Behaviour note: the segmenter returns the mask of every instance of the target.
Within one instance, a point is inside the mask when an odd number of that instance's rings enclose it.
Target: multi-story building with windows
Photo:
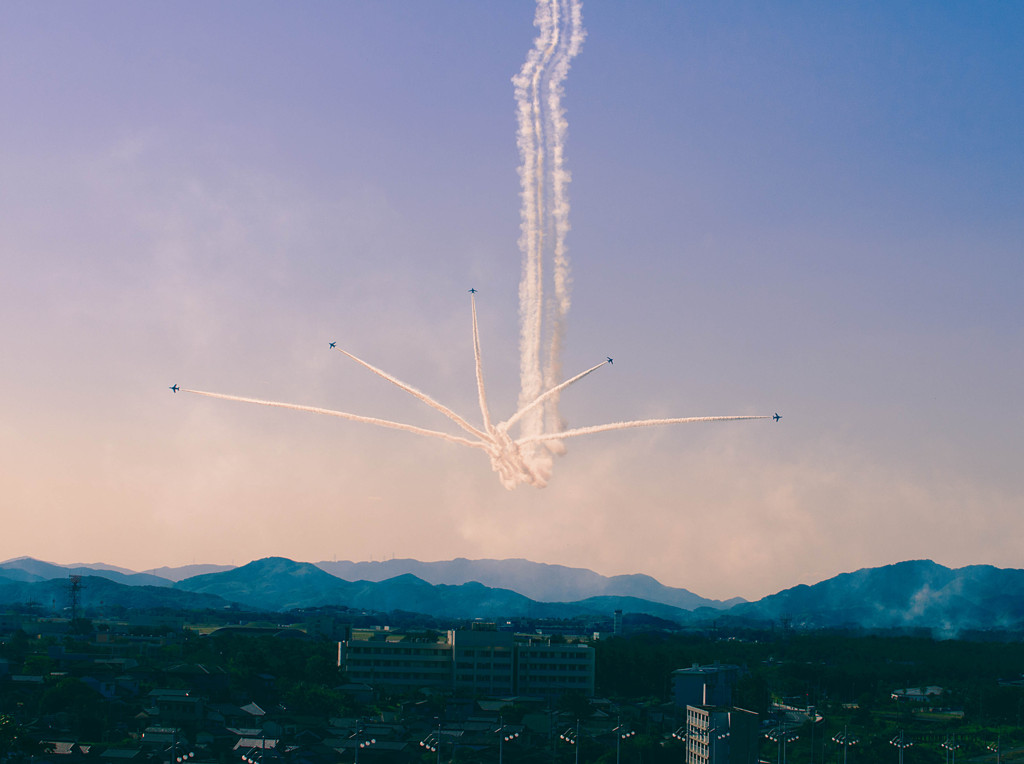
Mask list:
[[[445,635],[429,636],[380,631],[353,630],[350,638],[338,644],[338,664],[353,682],[409,688],[434,687],[471,694],[498,696],[514,695],[556,696],[573,691],[592,697],[594,690],[594,650],[589,644],[552,642],[550,638],[484,630],[451,630]]]
[[[444,638],[429,637],[422,635],[403,635],[385,631],[354,631],[349,639],[338,643],[338,666],[344,668],[352,681],[375,685],[415,687],[428,686],[444,687],[450,685],[452,680],[451,647]]]
[[[757,714],[743,709],[711,706],[696,706],[689,705],[686,709],[687,725],[687,737],[686,764],[757,764],[759,735]]]
[[[448,632],[448,642],[451,652],[454,674],[452,686],[455,691],[497,696],[515,694],[513,664],[515,641],[511,632],[453,630]]]
[[[595,674],[594,667],[595,655],[591,645],[576,643],[553,643],[539,640],[522,642],[517,645],[517,693],[527,695],[556,696],[571,691],[579,692],[589,697],[593,695]]]

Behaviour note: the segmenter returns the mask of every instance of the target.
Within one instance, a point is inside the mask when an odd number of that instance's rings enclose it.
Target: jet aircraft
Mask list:
[[[171,389],[173,393],[175,393],[180,389],[178,385],[174,384],[168,388]]]
[[[774,421],[778,422],[782,417],[776,412],[773,417]]]
[[[478,291],[474,288],[471,288],[467,291],[470,293],[475,293]]]
[[[611,357],[607,357],[607,361],[608,363],[613,365],[613,358]]]
[[[329,345],[330,348],[333,349],[336,347],[336,342],[330,342]]]

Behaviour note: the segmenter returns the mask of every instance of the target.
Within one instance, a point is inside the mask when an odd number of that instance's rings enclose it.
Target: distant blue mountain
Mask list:
[[[384,581],[344,581],[309,563],[300,563],[272,556],[229,571],[192,577],[176,583],[174,588],[210,594],[250,607],[277,610],[333,605],[342,605],[350,608],[387,612],[397,610],[422,613],[444,618],[549,617],[595,613],[594,609],[569,603],[539,603],[510,590],[489,587],[473,582],[457,585],[433,585],[407,573]]]
[[[730,609],[729,616],[775,620],[784,619],[797,628],[856,626],[870,629],[927,628],[940,635],[952,636],[965,630],[1020,629],[1024,626],[1024,570],[999,568],[982,565],[951,569],[928,560],[916,560],[842,574],[812,586],[802,585],[766,597],[756,602],[741,604]]]
[[[276,611],[334,603],[341,604],[350,596],[352,585],[324,572],[314,565],[271,556],[227,571],[198,575],[176,582],[173,587],[180,590],[210,594],[253,608]]]
[[[164,567],[149,569],[142,572],[144,573],[156,576],[175,582],[198,575],[217,572],[223,572],[233,569],[235,565],[209,564],[192,564],[188,565],[175,567]]]
[[[142,573],[121,572],[125,569],[117,569],[103,564],[66,566],[37,560],[30,557],[22,557],[0,562],[0,571],[12,571],[17,570],[37,577],[37,580],[47,580],[59,578],[67,579],[70,575],[94,576],[104,578],[119,583],[132,586],[147,586],[170,587],[173,583],[166,578]]]
[[[189,610],[222,609],[232,604],[216,596],[178,591],[166,586],[127,585],[99,576],[83,576],[81,580],[80,606],[84,613],[94,608],[121,607],[135,609],[150,609],[159,608],[177,610]],[[20,604],[25,605],[36,604],[45,612],[58,611],[68,613],[69,589],[67,576],[37,581],[14,580],[8,576],[10,570],[0,570],[0,605]]]
[[[23,582],[38,582],[48,580],[46,577],[17,568],[5,568],[0,565],[0,579],[5,580]]]
[[[629,597],[661,603],[685,610],[692,610],[702,607],[725,609],[745,600],[738,598],[722,601],[703,598],[685,589],[665,586],[650,576],[638,574],[607,577],[586,569],[531,562],[524,559],[476,559],[458,558],[450,561],[426,562],[410,559],[395,559],[377,562],[322,561],[315,564],[323,570],[345,580],[383,581],[404,574],[411,574],[432,584],[457,585],[476,582],[492,587],[510,589],[534,600],[544,602],[573,602],[593,597],[608,596]]]

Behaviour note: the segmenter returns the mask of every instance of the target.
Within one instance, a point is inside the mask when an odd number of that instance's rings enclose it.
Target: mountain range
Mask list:
[[[1018,631],[1024,628],[1024,570],[979,565],[952,569],[927,560],[909,561],[842,574],[810,586],[797,586],[752,602],[707,600],[685,589],[669,587],[645,575],[604,577],[590,570],[529,562],[523,559],[428,562],[404,559],[381,562],[299,562],[277,557],[257,560],[240,567],[200,565],[135,572],[101,563],[58,565],[24,557],[0,562],[0,605],[34,602],[55,607],[68,599],[68,576],[82,576],[82,606],[113,605],[142,608],[206,609],[236,606],[268,612],[332,605],[377,612],[407,611],[454,619],[609,617],[616,609],[681,625],[705,623],[787,623],[798,628],[926,629],[945,637],[966,631]]]
[[[490,587],[510,589],[531,599],[543,602],[567,602],[601,596],[623,596],[649,600],[687,610],[708,607],[724,609],[744,601],[741,597],[723,601],[705,599],[685,589],[665,586],[650,576],[638,574],[607,577],[586,569],[530,562],[524,559],[473,559],[457,558],[451,561],[423,562],[412,559],[395,559],[379,562],[358,562],[340,561],[315,563],[321,569],[346,580],[383,581],[398,575],[411,574],[429,583],[454,585],[477,582]]]

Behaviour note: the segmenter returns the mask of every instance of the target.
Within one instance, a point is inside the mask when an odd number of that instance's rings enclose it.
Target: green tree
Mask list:
[[[582,692],[575,691],[562,694],[558,699],[556,706],[558,710],[569,714],[578,719],[583,719],[588,717],[592,711],[590,701]]]
[[[298,681],[290,684],[283,693],[283,701],[286,708],[289,712],[302,715],[330,716],[340,714],[345,704],[343,696],[339,693],[322,685],[305,681]]]
[[[92,689],[76,678],[72,677],[64,677],[46,690],[41,698],[41,710],[45,713],[52,713],[60,711],[67,711],[73,713],[80,713],[96,703],[100,696]]]
[[[5,641],[0,644],[0,655],[7,658],[13,662],[20,663],[24,660],[29,648],[29,638],[26,632],[22,629],[18,629]]]
[[[0,761],[5,760],[8,755],[18,749],[23,741],[23,737],[21,729],[9,715],[0,715]]]

